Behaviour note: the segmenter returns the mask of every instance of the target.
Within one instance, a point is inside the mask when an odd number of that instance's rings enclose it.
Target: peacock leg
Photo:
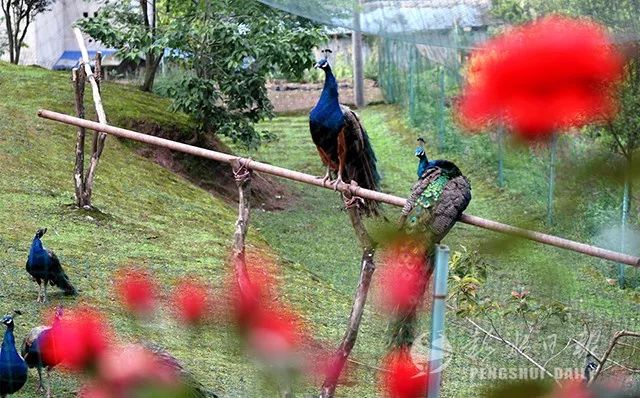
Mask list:
[[[321,178],[323,186],[324,186],[327,181],[330,181],[331,177],[331,170],[330,166],[327,166],[325,175],[322,177],[318,177],[319,179]]]
[[[43,289],[43,296],[42,303],[47,303],[47,289],[48,281],[45,281]]]
[[[346,161],[347,151],[345,132],[343,128],[338,135],[337,149],[338,161],[338,171],[336,180],[333,181],[334,191],[338,190],[340,184],[343,182],[342,177],[344,170]]]
[[[38,303],[42,303],[42,286],[40,281],[38,281],[38,294],[37,301]]]
[[[39,381],[37,389],[37,393],[43,393],[44,391],[43,381],[42,372],[42,366],[38,364],[37,369],[38,373]]]
[[[51,368],[47,367],[46,371],[47,373],[47,377],[46,394],[46,398],[50,398],[51,396],[51,378],[50,376]]]

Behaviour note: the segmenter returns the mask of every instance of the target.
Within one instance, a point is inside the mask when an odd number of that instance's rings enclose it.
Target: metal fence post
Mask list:
[[[446,245],[436,245],[435,250],[435,276],[433,296],[432,324],[430,340],[429,377],[427,398],[439,398],[443,360],[445,352],[445,317],[446,307],[447,285],[449,266],[448,267],[450,250]]]

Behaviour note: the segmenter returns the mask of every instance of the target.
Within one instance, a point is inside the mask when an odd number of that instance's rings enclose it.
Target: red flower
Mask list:
[[[428,372],[420,371],[413,362],[409,353],[406,349],[396,349],[386,356],[383,367],[387,370],[381,373],[381,380],[386,398],[416,398],[426,396],[428,383]]]
[[[209,314],[211,307],[208,290],[206,285],[197,281],[184,279],[175,288],[173,294],[173,298],[176,314],[181,320],[191,326],[199,324],[205,321]]]
[[[303,340],[302,323],[300,319],[293,313],[283,310],[267,310],[263,309],[259,313],[254,322],[250,327],[248,335],[248,341],[249,345],[258,356],[267,361],[272,363],[292,360]]]
[[[117,278],[116,283],[116,290],[119,298],[123,306],[132,313],[139,316],[145,316],[150,314],[156,306],[156,298],[158,289],[156,283],[147,272],[135,269],[123,271]]]
[[[110,329],[107,323],[100,314],[90,308],[81,308],[67,315],[55,323],[43,339],[42,348],[44,360],[49,363],[62,363],[76,371],[86,370],[94,366],[98,358],[109,347]]]
[[[561,387],[556,387],[552,393],[551,398],[593,398],[594,396],[589,390],[581,378],[575,378],[577,379],[568,380],[562,383]]]
[[[250,280],[245,275],[241,275],[229,282],[234,285],[231,289],[231,308],[233,312],[231,318],[241,330],[245,329],[251,325],[259,317],[260,313],[265,307],[265,303],[270,302],[271,293],[269,284],[262,278],[254,278]]]
[[[393,313],[397,311],[402,312],[410,311],[417,307],[423,297],[428,280],[426,253],[423,245],[408,240],[392,244],[384,253],[384,265],[379,274],[378,291],[379,301],[383,310]]]
[[[473,130],[479,130],[494,122],[504,123],[522,137],[528,139],[543,139],[558,131],[608,119],[614,115],[616,107],[613,99],[617,85],[622,76],[623,63],[621,55],[615,50],[604,28],[592,22],[557,16],[551,16],[523,26],[514,28],[486,43],[483,47],[472,54],[468,64],[467,82],[459,108],[459,117],[464,126]]]
[[[105,383],[113,388],[124,389],[146,380],[157,383],[171,384],[177,382],[178,374],[170,367],[151,352],[139,345],[130,345],[109,350],[101,357],[98,368],[100,377]]]

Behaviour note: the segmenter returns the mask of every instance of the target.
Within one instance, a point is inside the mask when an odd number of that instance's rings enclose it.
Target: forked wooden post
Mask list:
[[[86,129],[83,127],[78,127],[75,151],[76,156],[75,158],[74,179],[76,206],[83,207],[88,203],[85,203],[85,187],[84,164],[84,156]],[[86,77],[82,63],[78,68],[73,68],[72,73],[72,79],[74,87],[76,113],[78,118],[85,119],[84,97],[85,83]]]
[[[93,73],[88,54],[81,31],[77,28],[74,28],[74,32],[82,57],[82,63],[81,65],[84,69],[84,73],[92,88],[92,95],[96,113],[100,124],[107,125],[107,121],[100,94],[99,80],[100,76]],[[84,206],[90,207],[96,170],[100,158],[104,147],[107,133],[94,129],[95,133],[93,139],[92,153],[88,169],[85,177],[83,198]],[[101,53],[96,58],[96,73],[101,74]]]

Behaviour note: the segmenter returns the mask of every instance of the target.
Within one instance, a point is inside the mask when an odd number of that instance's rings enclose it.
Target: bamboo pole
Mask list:
[[[39,117],[75,126],[94,130],[152,145],[158,146],[209,159],[231,164],[235,161],[242,161],[249,169],[333,190],[333,185],[329,185],[320,178],[307,174],[227,154],[185,144],[117,127],[106,125],[60,113],[42,109],[37,112]],[[461,222],[489,230],[514,236],[600,258],[633,266],[640,267],[640,258],[638,257],[554,236],[509,225],[467,214],[462,214]],[[341,183],[338,189],[366,199],[374,200],[403,208],[406,202],[405,198],[366,189],[357,186]]]

